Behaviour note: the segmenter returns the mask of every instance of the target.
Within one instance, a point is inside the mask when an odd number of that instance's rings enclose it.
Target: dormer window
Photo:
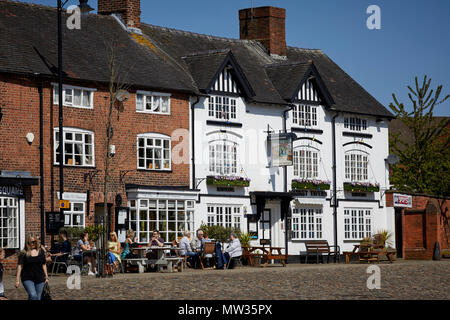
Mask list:
[[[315,106],[303,105],[295,105],[293,111],[293,123],[299,125],[303,127],[313,127],[317,126],[317,107]]]
[[[152,92],[148,92],[138,91],[136,95],[136,111],[141,113],[164,114],[170,115],[170,94]]]
[[[358,118],[356,117],[345,117],[344,120],[344,128],[353,131],[366,131],[367,129],[367,120]]]
[[[229,120],[235,120],[237,117],[237,113],[236,106],[237,102],[235,98],[228,97],[224,96],[210,96],[208,106],[208,113],[209,117],[216,119],[228,121]]]

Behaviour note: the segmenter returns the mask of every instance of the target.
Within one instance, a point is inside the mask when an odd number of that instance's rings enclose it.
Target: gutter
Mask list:
[[[39,137],[40,142],[39,147],[40,164],[39,162],[40,170],[40,177],[41,175],[40,184],[40,212],[41,226],[40,230],[41,234],[41,241],[44,246],[45,244],[45,213],[44,200],[45,196],[44,191],[45,193],[44,184],[44,163],[43,165],[44,157],[44,140],[43,135],[44,131],[43,124],[43,81],[41,80],[38,87],[39,97],[39,133],[40,139]]]
[[[196,96],[196,100],[195,102],[191,104],[191,148],[192,156],[191,154],[192,168],[192,189],[196,189],[197,188],[196,184],[195,163],[195,126],[194,128],[195,122],[195,106],[199,103],[200,99],[199,95]]]
[[[336,156],[336,119],[340,112],[336,110],[336,114],[333,116],[332,121],[332,160],[333,182],[333,213],[334,235],[334,245],[336,246],[338,245],[337,224],[337,209],[338,205],[337,196],[337,184],[336,179],[337,175]],[[335,259],[336,261],[336,257],[335,255]]]

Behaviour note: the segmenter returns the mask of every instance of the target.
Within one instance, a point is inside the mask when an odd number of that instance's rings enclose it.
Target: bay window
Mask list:
[[[187,230],[194,231],[194,201],[188,200],[147,199],[129,200],[130,213],[129,220],[129,228],[136,231],[137,243],[147,243],[151,240],[153,231],[158,230],[161,236],[166,242],[170,242],[178,238],[183,236],[183,232]]]

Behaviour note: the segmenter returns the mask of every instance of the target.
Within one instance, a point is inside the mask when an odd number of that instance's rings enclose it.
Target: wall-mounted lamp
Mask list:
[[[35,137],[33,133],[29,132],[31,133],[29,133],[26,135],[26,139],[29,144],[33,144],[31,143],[33,142]]]

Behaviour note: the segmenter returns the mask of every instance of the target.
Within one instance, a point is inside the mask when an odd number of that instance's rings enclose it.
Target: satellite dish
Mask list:
[[[116,95],[116,99],[121,102],[123,102],[127,101],[130,97],[130,93],[128,91],[124,90],[119,90]]]
[[[397,164],[399,162],[399,158],[398,156],[394,154],[390,154],[387,159],[388,164],[393,165]]]

